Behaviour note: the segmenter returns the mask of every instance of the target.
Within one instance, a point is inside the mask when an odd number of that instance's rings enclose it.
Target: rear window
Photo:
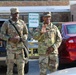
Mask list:
[[[71,24],[73,25],[67,25],[66,27],[68,35],[69,34],[76,34],[76,24]]]

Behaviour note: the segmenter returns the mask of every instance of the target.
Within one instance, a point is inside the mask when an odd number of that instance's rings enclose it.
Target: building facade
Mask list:
[[[0,10],[1,11],[3,12],[0,12],[0,18],[9,18],[10,16],[9,11],[8,13],[7,6],[9,10],[10,5],[12,7],[16,7],[21,8],[19,7],[24,7],[24,9],[22,10],[19,11],[23,11],[20,16],[20,19],[21,17],[24,21],[28,23],[28,18],[27,20],[28,16],[29,11],[30,12],[34,12],[39,13],[40,17],[40,21],[42,22],[42,13],[45,12],[49,11],[52,12],[52,21],[55,22],[63,22],[70,21],[70,10],[69,12],[70,9],[68,5],[69,5],[69,0],[0,0],[0,7],[5,7],[3,8],[5,9],[2,8],[2,10]],[[29,8],[26,8],[27,7]]]

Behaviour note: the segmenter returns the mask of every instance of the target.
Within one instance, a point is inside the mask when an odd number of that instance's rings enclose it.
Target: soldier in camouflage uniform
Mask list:
[[[38,40],[39,45],[38,49],[39,57],[39,61],[40,71],[40,75],[46,75],[47,73],[47,69],[49,69],[51,73],[52,72],[53,72],[57,70],[58,64],[59,63],[58,58],[58,48],[60,45],[62,41],[62,38],[60,33],[57,27],[50,22],[51,18],[51,13],[49,12],[45,12],[43,16],[43,19],[44,21],[41,27],[38,28],[34,34],[34,39]]]
[[[20,19],[19,18],[19,12],[18,8],[12,8],[10,9],[11,13],[11,18],[7,21],[5,21],[1,28],[2,38],[3,39],[7,41],[6,50],[7,48],[7,55],[6,59],[8,60],[6,60],[7,66],[7,75],[13,75],[13,66],[15,62],[17,64],[18,74],[19,75],[24,75],[24,70],[25,60],[24,49],[23,51],[24,46],[22,42],[23,40],[25,42],[27,40],[28,34],[28,30],[26,24],[24,23],[25,22]],[[16,30],[13,26],[9,21],[9,20],[14,24],[20,33],[21,37],[19,36]]]

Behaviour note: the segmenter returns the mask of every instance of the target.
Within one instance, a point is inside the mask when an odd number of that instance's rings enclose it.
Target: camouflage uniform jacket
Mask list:
[[[60,33],[57,27],[51,23],[52,24],[49,24],[46,28],[47,32],[43,34],[40,33],[41,29],[41,28],[40,26],[39,30],[37,30],[34,34],[34,39],[38,40],[38,44],[39,44],[38,50],[39,54],[46,54],[46,51],[48,47],[52,46],[54,49],[55,50],[51,53],[58,54],[58,48],[60,45],[62,41],[62,38]]]
[[[7,40],[11,37],[17,36],[18,34],[14,27],[13,26],[9,21],[10,20],[6,21],[5,21],[2,26],[1,29],[1,34],[0,34],[2,39],[6,41],[7,41],[7,45],[6,46],[7,50],[11,49],[12,47],[12,51],[14,49],[15,50],[16,48],[16,51],[18,47],[19,49],[24,47],[23,43],[22,42],[14,43]],[[17,22],[15,22],[10,19],[12,22],[16,27],[20,33],[21,37],[23,41],[26,41],[28,36],[28,30],[26,24],[24,23],[25,22],[19,19]]]

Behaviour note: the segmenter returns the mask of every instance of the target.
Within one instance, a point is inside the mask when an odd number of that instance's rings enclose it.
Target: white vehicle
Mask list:
[[[50,74],[46,74],[49,75],[76,75],[76,67],[71,67],[73,68],[62,69],[64,70],[59,70]]]

